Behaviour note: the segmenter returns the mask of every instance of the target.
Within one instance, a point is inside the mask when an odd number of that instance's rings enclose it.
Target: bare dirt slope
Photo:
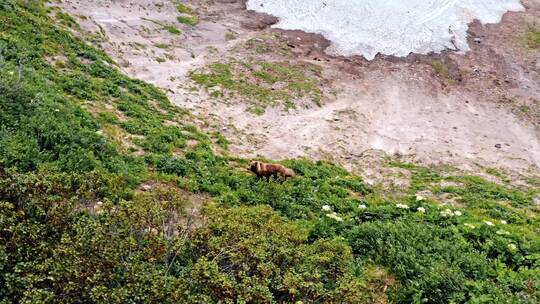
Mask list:
[[[201,20],[195,27],[177,23],[178,12],[170,0],[65,0],[58,5],[76,18],[84,30],[95,34],[96,42],[116,60],[127,74],[153,83],[167,90],[174,103],[191,109],[200,119],[201,126],[220,130],[232,141],[231,152],[242,156],[280,159],[306,156],[315,159],[330,159],[351,169],[366,173],[365,161],[379,159],[384,155],[395,155],[430,164],[448,164],[468,169],[477,164],[537,175],[540,171],[540,58],[538,50],[526,48],[523,37],[529,28],[540,26],[540,2],[524,0],[527,11],[523,13],[508,13],[500,24],[484,26],[474,22],[470,29],[472,51],[464,55],[450,53],[441,55],[419,56],[412,55],[403,59],[380,56],[370,63],[361,58],[334,58],[321,53],[325,40],[304,33],[286,32],[273,42],[260,41],[261,45],[268,43],[272,52],[254,53],[242,46],[245,41],[272,31],[265,26],[272,18],[245,12],[242,1],[188,1]],[[320,67],[323,96],[321,105],[302,106],[285,112],[281,107],[269,107],[261,116],[247,111],[247,97],[211,98],[204,89],[195,87],[188,75],[189,71],[202,68],[208,64],[255,55],[258,60],[304,62]],[[164,28],[168,24],[182,30],[182,34],[174,34]],[[285,53],[276,51],[284,45],[289,48]]]

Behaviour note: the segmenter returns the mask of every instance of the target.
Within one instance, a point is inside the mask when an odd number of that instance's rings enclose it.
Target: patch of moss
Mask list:
[[[432,67],[435,72],[436,75],[444,79],[449,79],[449,74],[448,67],[441,61],[437,60],[432,62]]]
[[[258,55],[272,53],[288,58],[292,56],[290,48],[286,41],[281,34],[277,33],[265,33],[249,39],[245,42],[239,43],[236,48],[244,50],[249,50],[254,53]]]
[[[535,49],[540,48],[540,30],[536,29],[531,29],[533,30],[529,30],[526,35],[526,43],[529,48],[531,48]]]
[[[157,43],[153,45],[156,47],[162,49],[166,49],[170,48],[170,45],[165,43]]]
[[[182,15],[177,17],[177,20],[179,23],[193,26],[198,24],[199,20],[197,16],[191,15]]]
[[[323,94],[317,76],[320,71],[318,67],[306,64],[292,64],[287,62],[241,61],[232,60],[226,63],[215,63],[202,70],[192,71],[190,75],[191,79],[199,85],[207,89],[213,97],[233,96],[238,95],[247,99],[254,109],[263,109],[267,107],[281,105],[285,110],[296,107],[295,100],[305,98],[319,106]]]
[[[177,3],[176,5],[177,11],[181,14],[191,14],[193,13],[193,9],[188,5],[183,3]]]

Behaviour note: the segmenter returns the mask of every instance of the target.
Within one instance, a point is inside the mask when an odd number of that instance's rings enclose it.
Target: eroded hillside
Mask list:
[[[539,87],[538,50],[527,42],[538,26],[539,6],[533,2],[525,0],[526,12],[506,14],[501,24],[487,25],[473,24],[469,32],[472,51],[464,55],[451,53],[425,56],[412,55],[404,59],[379,56],[371,63],[359,58],[338,58],[325,55],[322,51],[329,43],[320,37],[297,32],[269,30],[266,25],[276,21],[271,18],[245,11],[241,1],[191,1],[191,13],[197,16],[197,25],[185,24],[176,19],[186,14],[178,11],[173,1],[64,1],[61,7],[75,16],[85,16],[78,19],[84,29],[101,37],[97,43],[121,64],[123,70],[131,76],[151,82],[167,90],[173,103],[191,109],[202,121],[199,125],[222,131],[231,142],[231,152],[248,157],[261,156],[273,159],[283,159],[306,156],[312,159],[329,159],[366,176],[362,164],[373,161],[364,156],[375,154],[401,156],[427,164],[450,164],[472,172],[477,171],[476,164],[538,175],[540,162],[539,119]],[[207,73],[204,81],[191,77],[221,64],[221,73]],[[294,67],[282,73],[263,68],[270,65]],[[172,33],[162,26],[170,25],[179,29],[181,33]],[[306,73],[310,83],[298,82],[298,76]]]

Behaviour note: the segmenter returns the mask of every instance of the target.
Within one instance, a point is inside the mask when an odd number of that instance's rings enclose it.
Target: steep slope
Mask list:
[[[367,177],[363,164],[368,160],[364,156],[374,151],[426,164],[450,164],[475,173],[477,164],[540,177],[540,71],[537,67],[537,50],[528,46],[526,39],[528,32],[538,27],[540,3],[529,0],[522,1],[527,11],[506,13],[501,23],[485,25],[475,21],[468,26],[468,40],[471,50],[464,54],[446,51],[441,54],[411,55],[405,58],[379,55],[370,62],[359,56],[351,57],[330,56],[323,51],[330,44],[323,37],[298,31],[282,31],[266,27],[277,19],[246,10],[241,1],[188,1],[191,14],[197,17],[197,25],[181,23],[178,19],[189,16],[175,8],[176,1],[144,0],[136,1],[67,0],[54,5],[73,16],[98,46],[119,63],[121,70],[132,77],[149,82],[165,90],[172,103],[191,110],[201,121],[198,125],[208,130],[218,130],[228,137],[231,151],[240,156],[282,159],[301,157],[330,160]],[[299,75],[306,75],[307,82],[299,81]]]
[[[259,180],[247,172],[247,160],[228,155],[226,139],[219,133],[203,133],[191,124],[196,119],[184,110],[171,105],[165,94],[154,86],[125,76],[111,59],[88,42],[78,37],[77,24],[70,15],[44,6],[44,2],[8,0],[0,3],[0,292],[1,302],[118,303],[215,303],[222,302],[273,303],[354,303],[374,301],[447,303],[452,302],[534,302],[540,300],[539,262],[540,246],[537,197],[538,180],[519,188],[510,184],[503,174],[491,171],[497,182],[489,181],[448,168],[429,168],[396,162],[387,165],[408,174],[409,185],[404,192],[389,193],[363,183],[362,179],[333,164],[299,159],[282,162],[297,172],[298,177],[287,181]]]

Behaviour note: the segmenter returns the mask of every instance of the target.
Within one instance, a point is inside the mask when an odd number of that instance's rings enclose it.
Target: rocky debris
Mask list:
[[[277,29],[273,31],[275,31],[281,34],[281,35],[285,40],[288,46],[292,48],[294,52],[302,56],[309,56],[312,54],[316,54],[313,56],[325,57],[324,52],[330,45],[332,43],[322,35],[313,33],[307,33],[303,31],[295,30],[283,30]]]
[[[251,12],[250,10],[249,14],[249,18],[246,19],[241,22],[241,25],[245,28],[249,30],[261,30],[266,28],[278,22],[278,18],[275,17],[267,14],[261,13]]]

